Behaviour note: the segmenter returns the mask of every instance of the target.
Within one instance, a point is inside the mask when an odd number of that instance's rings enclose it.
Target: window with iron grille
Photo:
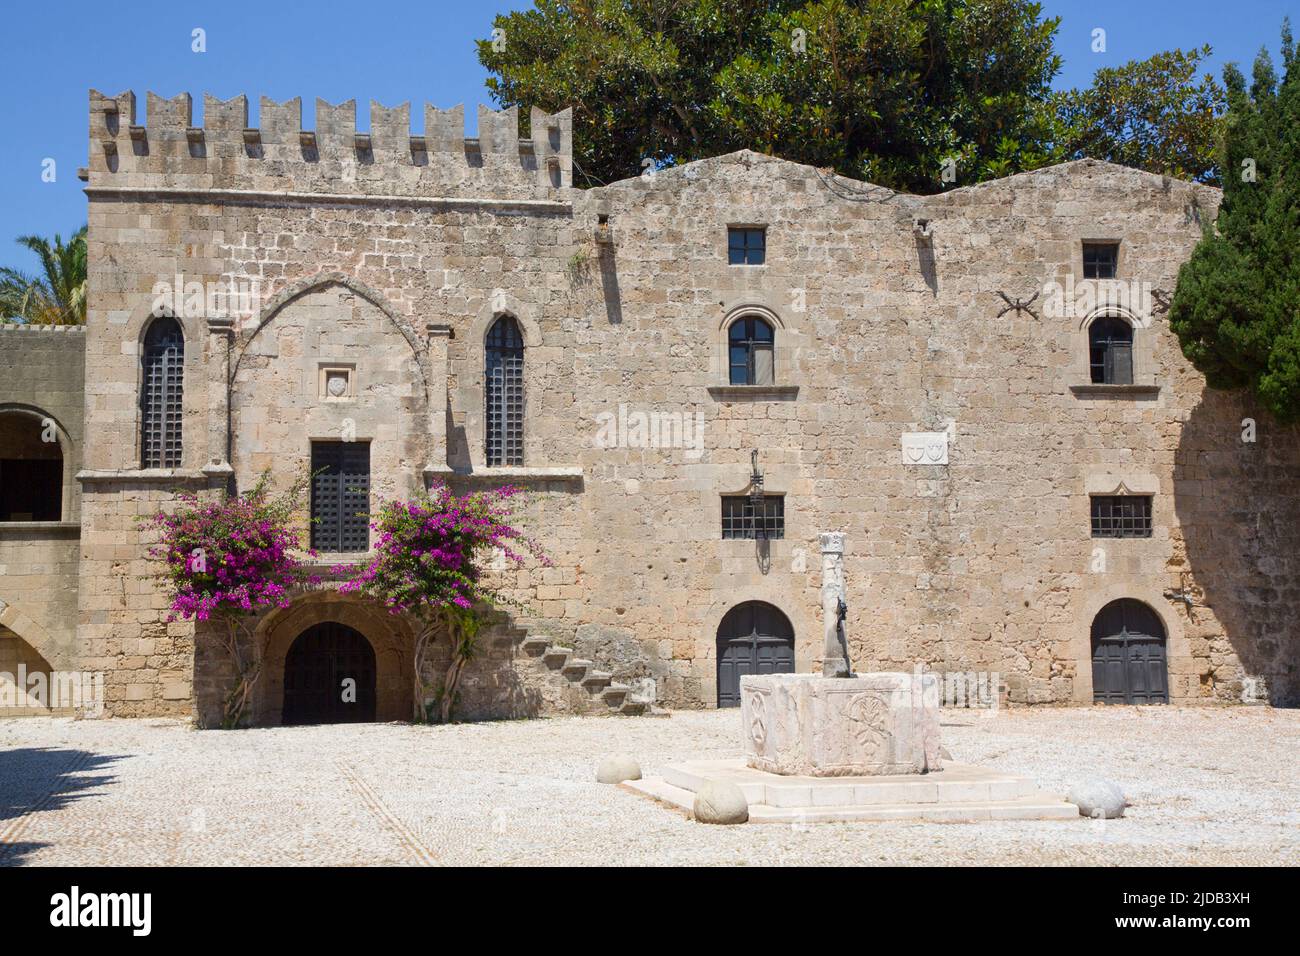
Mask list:
[[[730,327],[728,335],[729,359],[729,381],[731,385],[774,385],[774,328],[761,317],[749,316],[736,320]]]
[[[523,466],[524,379],[524,347],[522,334],[516,321],[512,316],[504,315],[497,319],[489,331],[486,341],[485,395],[486,399],[485,421],[486,459],[488,466]]]
[[[750,539],[759,538],[778,539],[784,537],[784,496],[764,496],[761,509],[756,508],[749,495],[722,496],[722,538],[727,539]]]
[[[730,265],[762,265],[765,261],[765,229],[753,227],[728,227],[728,257]]]
[[[182,418],[184,339],[180,325],[174,318],[162,317],[154,320],[146,333],[143,348],[141,402],[141,468],[180,468],[182,453]]]
[[[1118,243],[1104,243],[1084,242],[1083,247],[1083,274],[1085,279],[1114,279],[1117,275],[1118,252],[1119,248]]]
[[[368,442],[316,441],[311,444],[311,468],[312,472],[311,509],[312,519],[311,544],[314,549],[326,552],[363,552],[369,549],[368,537],[370,473],[370,450]]]
[[[1133,384],[1133,328],[1127,321],[1113,316],[1096,319],[1089,327],[1090,375],[1092,383],[1105,384]]]
[[[1121,496],[1093,496],[1091,500],[1091,537],[1129,538],[1152,537],[1152,496],[1125,495]]]

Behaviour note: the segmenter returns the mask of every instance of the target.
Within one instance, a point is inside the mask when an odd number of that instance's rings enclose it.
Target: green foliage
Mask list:
[[[1061,127],[1059,135],[1064,154],[1069,158],[1090,157],[1180,178],[1218,184],[1216,145],[1226,101],[1225,91],[1209,73],[1197,78],[1199,64],[1212,53],[1209,45],[1189,51],[1172,50],[1116,67],[1097,70],[1091,88],[1055,94],[1053,101]]]
[[[1285,22],[1281,33],[1284,76],[1280,84],[1268,53],[1262,50],[1255,62],[1251,85],[1234,65],[1223,71],[1229,107],[1224,126],[1222,161],[1224,195],[1217,219],[1180,271],[1168,318],[1185,354],[1215,388],[1248,388],[1283,422],[1300,421],[1300,74],[1289,27]]]
[[[0,268],[0,319],[20,318],[32,324],[51,325],[83,325],[86,319],[87,227],[82,226],[70,239],[66,246],[58,233],[50,240],[36,236],[21,236],[17,242],[36,254],[41,262],[42,276],[29,276],[13,268]]]
[[[575,110],[575,155],[579,181],[604,182],[640,174],[647,160],[660,167],[749,147],[912,192],[938,192],[943,161],[956,158],[959,183],[1045,164],[1053,155],[1039,145],[1050,140],[1049,84],[1061,64],[1052,47],[1058,20],[1041,18],[1041,6],[1028,0],[596,0],[569,3],[540,0],[535,10],[498,16],[494,22],[506,41],[498,50],[489,39],[479,43],[479,58],[494,75],[487,84],[500,105]]]

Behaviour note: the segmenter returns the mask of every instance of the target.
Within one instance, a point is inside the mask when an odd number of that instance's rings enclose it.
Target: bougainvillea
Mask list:
[[[451,662],[439,696],[441,719],[449,719],[462,670],[474,653],[476,636],[484,612],[497,605],[513,603],[486,575],[488,561],[495,555],[503,568],[532,560],[547,566],[551,562],[538,545],[512,524],[519,489],[511,486],[459,496],[443,485],[411,500],[391,500],[380,504],[371,526],[376,533],[373,556],[355,568],[340,590],[370,596],[394,614],[411,613],[425,622],[417,641],[415,661],[416,718],[423,717],[424,688],[421,677],[423,653],[434,634],[446,626],[452,641]]]
[[[253,647],[248,656],[241,650],[240,629],[257,611],[288,605],[292,588],[318,579],[308,573],[297,554],[302,545],[293,521],[307,484],[304,476],[285,492],[272,496],[269,491],[269,475],[264,474],[253,488],[241,495],[230,495],[217,502],[204,503],[192,494],[180,494],[172,506],[142,519],[157,529],[159,541],[150,548],[149,555],[166,563],[159,576],[164,582],[170,609],[169,619],[218,620],[224,624],[226,647],[237,673],[236,685],[227,700],[223,725],[237,725],[262,665],[255,641],[244,641]]]

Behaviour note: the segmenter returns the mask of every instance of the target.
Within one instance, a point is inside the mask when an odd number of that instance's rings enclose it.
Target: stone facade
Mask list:
[[[411,136],[408,108],[371,107],[370,134],[356,134],[353,104],[317,104],[317,130],[302,131],[299,104],[261,100],[260,127],[249,128],[245,98],[204,101],[204,127],[192,127],[190,97],[149,98],[147,125],[136,124],[134,96],[92,94],[88,179],[90,272],[80,484],[76,640],[83,667],[104,671],[111,714],[211,714],[223,686],[223,667],[201,632],[167,619],[135,521],[183,489],[209,494],[250,485],[265,468],[283,485],[309,461],[310,442],[345,435],[370,444],[371,500],[444,480],[457,489],[512,482],[533,490],[526,521],[556,564],[513,573],[505,583],[525,607],[491,632],[461,691],[470,717],[583,710],[522,648],[530,634],[570,646],[615,681],[652,681],[658,700],[677,707],[716,703],[719,623],[741,601],[766,601],[791,622],[798,671],[820,670],[823,640],[818,532],[845,531],[846,631],[855,670],[997,672],[1012,703],[1091,701],[1091,621],[1110,600],[1132,597],[1156,611],[1166,632],[1171,701],[1296,700],[1296,675],[1300,443],[1241,396],[1212,393],[1181,355],[1159,304],[1217,206],[1218,191],[1086,159],[926,198],[897,194],[747,150],[591,190],[572,188],[569,114],[533,114],[523,136],[515,113],[480,110],[478,140],[465,140],[460,111],[425,110],[425,135]],[[175,302],[185,337],[182,466],[164,471],[140,468],[140,348],[163,286],[232,282],[252,289],[249,315]],[[514,316],[524,336],[524,466],[486,466],[483,339],[499,315]],[[1049,281],[1080,288],[1083,241],[1120,241],[1119,278],[1159,292],[1126,308],[1061,315],[1041,294]],[[767,494],[784,496],[785,536],[771,541],[722,539],[720,495],[747,493],[755,448]],[[1105,311],[1135,326],[1133,386],[1091,386],[1087,326]],[[756,314],[775,328],[773,383],[730,386],[726,334],[734,319]],[[1155,496],[1151,538],[1095,540],[1089,536],[1089,495],[1121,492]],[[765,227],[766,264],[728,265],[728,226]],[[910,464],[902,436],[925,433],[942,443],[946,464]],[[5,577],[0,599],[35,619],[37,593]],[[380,634],[361,626],[381,655],[405,653],[402,622]],[[277,675],[268,672],[257,719],[275,722]],[[396,715],[411,702],[395,684],[380,711]],[[348,376],[343,395],[327,393],[329,370]],[[23,362],[0,335],[0,367]],[[1256,420],[1256,441],[1243,441],[1244,418]]]

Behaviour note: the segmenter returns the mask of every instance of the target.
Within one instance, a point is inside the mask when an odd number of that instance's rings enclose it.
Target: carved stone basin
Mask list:
[[[939,688],[937,675],[887,672],[835,678],[806,673],[741,677],[741,711],[747,766],[775,774],[818,776],[885,775],[932,772],[940,769]]]

